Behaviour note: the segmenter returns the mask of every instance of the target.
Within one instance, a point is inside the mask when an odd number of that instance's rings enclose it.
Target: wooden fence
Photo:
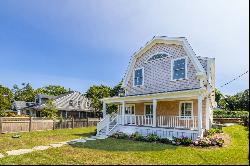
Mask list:
[[[69,128],[76,128],[92,126],[96,126],[100,119],[96,118],[78,119],[66,119],[59,121],[61,120],[54,120],[46,118],[26,117],[0,117],[0,133],[25,132],[35,131],[50,130],[60,129]]]

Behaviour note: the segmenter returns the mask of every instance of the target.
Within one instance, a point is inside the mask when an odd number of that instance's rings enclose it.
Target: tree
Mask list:
[[[120,96],[118,95],[124,93],[124,91],[122,87],[122,82],[123,81],[119,82],[120,83],[112,88],[110,96],[112,97],[115,96]]]
[[[17,87],[19,86],[15,84],[13,87],[12,91],[13,91],[14,96],[14,100],[19,101],[23,101],[30,102],[34,101],[36,93],[35,92],[31,85],[32,84],[27,83],[26,85],[26,83],[22,83],[23,88],[22,86],[22,88]]]
[[[41,88],[36,89],[35,93],[38,94],[44,94],[49,95],[56,96],[67,93],[68,92],[70,91],[68,90],[62,86],[56,85],[48,85],[50,86],[46,86]]]
[[[58,111],[53,101],[54,100],[49,99],[46,104],[45,108],[42,109],[41,113],[43,117],[53,118],[54,119],[58,117]]]
[[[216,87],[215,92],[215,100],[218,104],[221,99],[222,99],[223,95]]]
[[[107,86],[102,85],[98,86],[94,85],[95,86],[90,87],[87,91],[85,95],[89,100],[90,98],[91,103],[91,107],[96,111],[94,112],[102,110],[102,102],[99,100],[106,97],[110,97],[111,91],[113,89]]]
[[[0,117],[3,116],[5,116],[5,112],[3,111],[10,109],[11,109],[11,104],[13,97],[13,95],[10,89],[1,85],[0,86]]]

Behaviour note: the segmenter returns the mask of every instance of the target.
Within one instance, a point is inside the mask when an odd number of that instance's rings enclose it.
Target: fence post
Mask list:
[[[89,125],[89,118],[87,116],[87,128]]]
[[[30,115],[29,122],[29,132],[31,132],[32,128],[32,117]]]
[[[2,132],[2,124],[3,120],[2,122],[2,117],[0,117],[0,135]]]
[[[72,117],[72,130],[74,127],[74,117]]]
[[[53,119],[53,130],[55,130],[55,119]]]

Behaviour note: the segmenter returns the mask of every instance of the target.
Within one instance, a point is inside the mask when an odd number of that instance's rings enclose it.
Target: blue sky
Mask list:
[[[102,84],[114,86],[121,80],[127,68],[130,56],[155,35],[178,36],[186,36],[197,55],[216,58],[216,83],[218,87],[249,69],[249,0],[211,0],[207,1],[199,0],[146,0],[142,1],[122,0],[38,0],[0,0],[0,84],[10,87],[14,84],[21,84],[22,82],[31,83],[35,88],[51,84],[58,84],[82,92],[86,91],[92,84]],[[224,93],[233,94],[249,87],[249,73],[240,79],[220,89]]]

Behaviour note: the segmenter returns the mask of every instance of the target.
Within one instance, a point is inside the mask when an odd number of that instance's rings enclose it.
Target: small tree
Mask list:
[[[0,117],[3,116],[5,116],[5,110],[11,109],[11,103],[13,96],[13,95],[10,89],[1,85],[0,86]]]
[[[43,117],[53,118],[54,119],[58,117],[58,111],[53,101],[54,100],[49,99],[46,104],[45,108],[42,109],[41,113]]]

